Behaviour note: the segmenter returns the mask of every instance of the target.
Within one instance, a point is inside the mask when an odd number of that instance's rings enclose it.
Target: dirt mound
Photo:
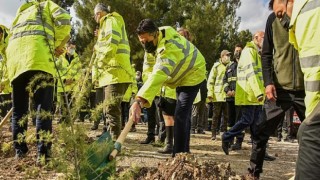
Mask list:
[[[154,169],[146,168],[142,168],[138,174],[134,179],[143,180],[155,180],[153,179],[161,180],[174,179],[178,180],[202,179],[231,179],[233,180],[244,179],[239,176],[233,171],[231,170],[230,163],[217,163],[211,160],[207,161],[200,161],[191,154],[177,154],[175,158],[171,159],[167,159],[167,160],[158,164],[158,168]]]

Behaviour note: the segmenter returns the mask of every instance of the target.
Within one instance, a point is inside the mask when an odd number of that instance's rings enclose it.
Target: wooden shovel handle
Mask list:
[[[10,109],[10,110],[2,120],[0,124],[0,129],[6,122],[6,120],[7,122],[9,118],[10,120],[10,116],[11,117],[13,112],[13,108]]]
[[[116,142],[121,144],[122,145],[124,141],[132,126],[134,122],[132,118],[132,116],[130,116],[129,119],[121,133]],[[109,157],[109,160],[113,160],[116,156],[118,154],[118,150],[116,149],[114,149],[111,153]]]

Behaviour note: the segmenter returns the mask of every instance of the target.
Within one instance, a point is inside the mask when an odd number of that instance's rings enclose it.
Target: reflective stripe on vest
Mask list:
[[[60,8],[51,15],[54,17],[54,18],[62,14],[66,14],[64,13],[69,14],[67,11],[61,8]]]
[[[70,23],[71,23],[69,19],[58,19],[60,20],[56,20],[55,23],[56,26],[66,25],[70,25]]]
[[[14,39],[26,36],[35,35],[40,35],[45,36],[46,34],[48,39],[53,41],[54,40],[53,36],[50,35],[50,34],[43,32],[45,31],[39,30],[31,30],[29,31],[24,31],[17,33],[13,34],[13,35],[10,39],[10,40],[14,40]]]
[[[157,64],[153,67],[156,69],[161,70],[168,76],[170,76],[170,72],[168,68],[164,66]]]
[[[313,0],[315,1],[310,1],[306,3],[304,7],[301,9],[300,14],[300,15],[304,13],[315,9],[320,7],[320,1],[318,0]]]
[[[319,92],[320,90],[320,80],[316,80],[314,81],[305,81],[305,90],[311,92]]]
[[[174,61],[169,59],[165,59],[157,58],[157,61],[167,63],[171,65],[172,67],[176,65],[176,63]]]
[[[320,55],[313,55],[315,56],[304,57],[300,57],[300,60],[301,68],[306,68],[319,67],[320,65],[320,60],[319,62],[320,56]]]
[[[186,44],[187,47],[185,49],[184,46],[175,40],[171,39],[170,40],[166,40],[165,44],[170,43],[176,45],[180,50],[181,48],[184,55],[183,59],[180,62],[172,73],[170,75],[170,72],[168,68],[160,65],[155,68],[162,70],[164,73],[173,78],[177,75],[179,71],[184,64],[190,53],[190,43],[188,40]],[[198,55],[198,50],[195,48],[193,52],[193,55],[189,64],[189,65],[185,71],[173,82],[171,83],[175,83],[177,82],[183,77],[184,77],[187,72],[192,69],[194,65]],[[174,61],[167,59],[167,60],[169,63],[172,67],[175,66],[176,63]],[[166,61],[166,60],[162,60],[161,58],[161,61]]]
[[[178,82],[180,79],[184,77],[186,73],[190,71],[193,67],[197,58],[198,54],[198,51],[195,47],[195,50],[194,50],[192,58],[188,67],[177,79],[172,83],[174,83]]]
[[[217,83],[216,82],[215,86],[222,86],[224,84],[221,82]]]
[[[129,42],[122,37],[120,33],[114,30],[110,31],[109,31],[105,34],[104,35],[102,31],[102,36],[106,36],[111,34],[109,33],[111,33],[121,38],[121,40],[119,41],[113,38],[112,38],[106,42],[99,42],[98,45],[99,48],[105,46],[111,42],[112,44],[116,45],[120,44],[118,45],[125,45],[129,46]],[[130,55],[130,51],[126,49],[123,49],[119,48],[118,50],[117,48],[116,54],[126,54]],[[122,32],[124,36],[125,31],[123,26],[122,28]]]
[[[187,57],[188,57],[190,49],[190,44],[188,40],[186,45],[188,46],[186,48],[182,47],[184,46],[180,44],[176,41],[174,40],[170,40],[166,42],[170,42],[174,44],[178,47],[181,48],[184,54],[184,57],[177,66],[171,75],[171,77],[175,77],[175,76],[179,71],[185,62]]]
[[[252,76],[252,74],[251,73],[246,76],[246,77],[239,77],[237,78],[238,81],[246,81],[248,78]],[[263,77],[260,76],[258,78],[259,78],[259,80],[261,80],[262,81],[263,80]],[[253,74],[254,75],[254,74]]]
[[[16,28],[18,28],[30,25],[37,25],[42,26],[42,21],[38,16],[36,20],[28,20],[24,22],[17,24],[16,25],[12,27],[12,30]],[[54,28],[50,25],[47,23],[45,21],[43,25],[47,28],[52,31],[54,31]]]
[[[237,77],[229,77],[227,81],[228,82],[236,81],[237,79]]]
[[[122,37],[121,34],[117,32],[119,36],[120,38],[121,36],[121,39],[119,43],[120,45],[124,45],[129,46],[129,42],[124,38],[125,32],[124,26],[123,25],[121,29],[122,33]],[[118,49],[116,53],[117,54],[121,54],[119,53],[126,54],[130,55],[130,51],[126,49]]]

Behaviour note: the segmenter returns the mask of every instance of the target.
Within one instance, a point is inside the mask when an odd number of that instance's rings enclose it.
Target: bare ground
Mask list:
[[[203,161],[210,160],[219,163],[225,163],[229,162],[231,164],[231,168],[237,175],[245,175],[249,166],[249,162],[251,149],[251,145],[243,142],[243,148],[239,151],[231,151],[229,155],[225,155],[222,150],[220,136],[218,136],[217,140],[213,141],[210,138],[211,133],[206,130],[206,134],[199,134],[191,135],[191,143],[190,148],[191,152],[198,161]],[[143,140],[146,136],[147,125],[139,124],[137,127],[137,132],[133,132],[129,133],[125,142],[121,155],[117,157],[117,167],[124,170],[133,167],[158,168],[158,164],[167,161],[165,160],[171,161],[171,155],[163,155],[155,152],[161,148],[150,144],[148,145],[143,145],[139,144],[139,141]],[[61,176],[53,170],[49,170],[44,168],[40,168],[35,165],[36,159],[36,148],[34,144],[28,146],[29,148],[29,152],[26,158],[21,161],[14,160],[14,153],[13,148],[5,153],[0,150],[0,179],[60,179]],[[274,161],[270,162],[264,161],[264,172],[261,177],[261,179],[290,179],[294,174],[298,148],[298,143],[280,142],[275,141],[276,138],[270,138],[269,143],[268,153],[278,158]],[[11,142],[11,134],[8,130],[8,124],[1,128],[0,139],[1,147],[4,142]],[[101,132],[102,126],[100,126],[98,131],[88,131],[88,136],[94,137]],[[83,124],[89,128],[92,126],[88,123]],[[250,135],[246,134],[246,139],[247,141]],[[34,131],[34,126],[29,128]]]

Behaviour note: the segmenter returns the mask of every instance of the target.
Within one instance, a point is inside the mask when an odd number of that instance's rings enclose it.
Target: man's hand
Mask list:
[[[232,96],[235,97],[235,92],[236,91],[232,90]]]
[[[228,91],[227,94],[228,97],[234,97],[235,95],[235,91],[234,90],[232,91]]]
[[[55,56],[58,57],[62,54],[63,54],[65,49],[62,47],[57,47],[55,50]]]
[[[272,101],[276,101],[277,97],[277,95],[275,87],[273,84],[271,84],[267,86],[266,85],[265,92],[268,100]]]
[[[136,123],[138,123],[140,121],[141,113],[141,109],[139,104],[136,100],[131,106],[129,112],[129,117],[132,117],[132,120]]]
[[[99,29],[95,29],[97,30],[94,30],[94,36],[97,37],[98,37],[99,31]]]

